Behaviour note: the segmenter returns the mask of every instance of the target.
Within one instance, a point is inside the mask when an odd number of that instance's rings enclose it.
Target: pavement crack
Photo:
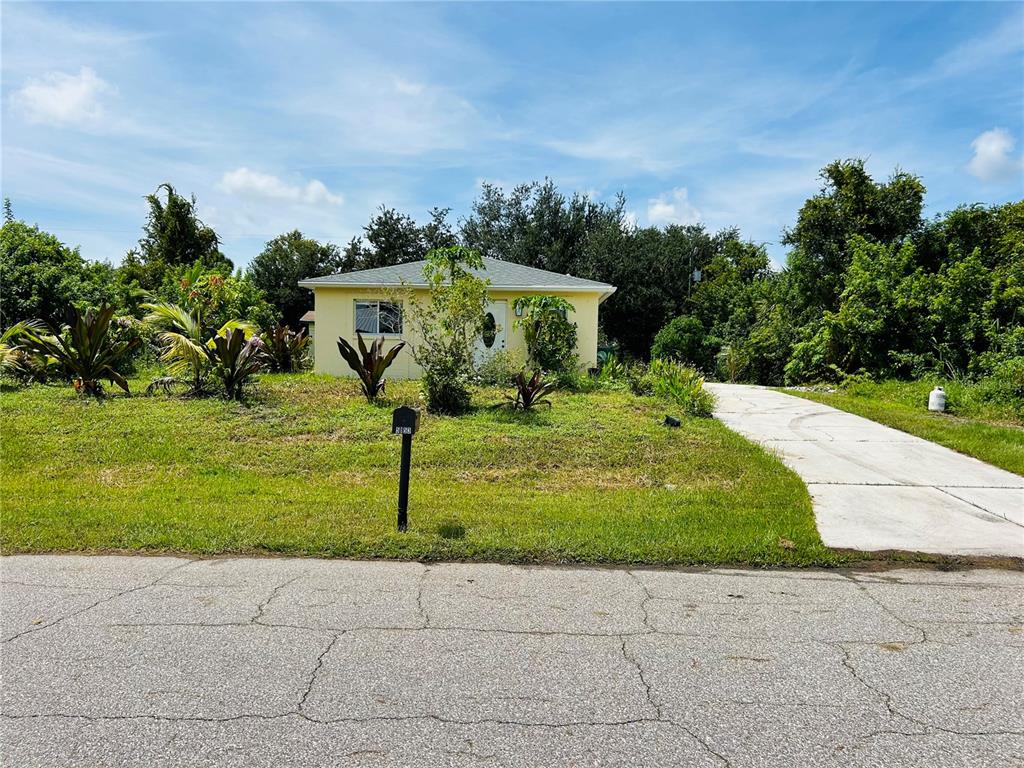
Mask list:
[[[684,731],[700,745],[704,751],[713,757],[721,763],[727,768],[732,768],[732,763],[723,754],[712,748],[708,741],[693,729],[679,723],[672,721],[667,721]]]
[[[416,599],[417,611],[423,622],[423,629],[430,628],[430,620],[423,599],[423,593],[426,581],[431,569],[429,566],[424,565],[423,571],[418,581]]]
[[[27,635],[56,626],[69,619],[76,617],[101,605],[117,598],[155,586],[172,573],[193,564],[194,560],[185,560],[185,561],[169,569],[158,577],[148,582],[107,595],[83,607],[49,622],[30,627],[3,640],[1,644],[5,645]]]
[[[297,706],[296,712],[305,717],[304,708],[307,700],[310,695],[319,675],[324,663],[325,658],[345,632],[339,632],[332,637],[324,649],[317,657],[316,662],[304,691]]]
[[[647,586],[634,570],[627,570],[627,573],[639,587],[643,595],[639,605],[642,615],[642,623],[644,627],[648,632],[652,633],[656,632],[655,628],[650,624],[650,617],[647,604],[655,598]]]
[[[885,603],[872,593],[866,584],[858,580],[851,574],[843,572],[842,576],[854,584],[859,591],[885,613],[901,625],[918,633],[920,638],[908,645],[915,645],[925,643],[928,639],[926,630],[922,627],[912,623],[905,618],[894,611]]]
[[[264,601],[258,605],[254,616],[249,622],[254,624],[260,623],[265,611],[269,605],[278,595],[283,589],[302,578],[306,574],[299,574],[288,580],[275,586]]]
[[[661,704],[655,699],[651,683],[647,679],[640,661],[630,653],[627,647],[628,638],[622,636],[621,641],[621,651],[624,659],[636,669],[639,680],[644,689],[646,698],[649,705],[654,711],[658,720],[664,720],[663,716]]]

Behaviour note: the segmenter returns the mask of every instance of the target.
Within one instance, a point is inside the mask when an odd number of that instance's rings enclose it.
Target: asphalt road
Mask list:
[[[1024,573],[995,570],[852,572],[662,571],[268,559],[187,560],[174,558],[36,556],[2,558],[0,761],[4,766],[551,766],[886,766],[1024,766]]]
[[[827,546],[865,551],[900,550],[956,555],[996,555],[1024,558],[1024,478],[917,437],[831,407],[763,387],[728,384],[708,384],[718,400],[715,416],[729,427],[773,450],[804,480],[811,494],[819,533]]]

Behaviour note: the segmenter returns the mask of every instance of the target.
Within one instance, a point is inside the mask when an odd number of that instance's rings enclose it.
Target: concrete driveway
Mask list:
[[[746,385],[710,384],[718,400],[716,416],[734,430],[778,453],[784,462],[802,476],[812,496],[819,533],[827,546],[871,551],[902,550],[955,555],[995,555],[1024,557],[1024,478],[933,443],[834,408],[772,390]]]
[[[708,766],[739,768],[746,766],[1006,766],[1024,763],[1024,609],[1021,601],[1024,573],[980,570],[955,573],[904,570],[884,573],[620,570],[297,560],[186,560],[173,558],[38,556],[1,559],[0,764],[12,766],[278,766]]]

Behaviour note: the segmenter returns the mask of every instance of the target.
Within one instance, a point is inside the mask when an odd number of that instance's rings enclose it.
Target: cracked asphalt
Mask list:
[[[1024,766],[1024,573],[1012,571],[680,571],[268,559],[189,560],[169,557],[10,556],[0,560],[0,764],[14,766],[625,766]]]

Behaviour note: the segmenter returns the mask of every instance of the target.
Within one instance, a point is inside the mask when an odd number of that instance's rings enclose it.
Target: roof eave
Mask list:
[[[489,289],[507,291],[541,291],[583,293],[601,293],[601,302],[617,290],[615,286],[600,284],[592,286],[562,286],[540,285],[489,285]],[[328,287],[359,289],[392,289],[411,288],[424,289],[430,287],[424,283],[360,283],[313,281],[299,281],[297,286],[309,289]]]

